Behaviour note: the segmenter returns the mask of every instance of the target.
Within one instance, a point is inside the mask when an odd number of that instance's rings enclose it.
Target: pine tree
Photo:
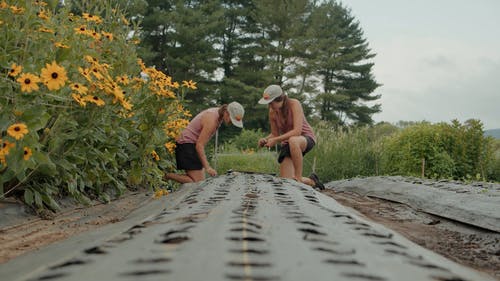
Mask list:
[[[380,105],[367,106],[365,102],[377,100],[380,96],[372,94],[375,89],[380,86],[375,80],[371,72],[374,63],[368,61],[375,56],[371,51],[360,27],[358,22],[351,16],[350,11],[335,1],[328,1],[317,6],[311,15],[309,33],[310,39],[309,50],[312,58],[309,63],[313,69],[312,73],[320,79],[322,89],[315,99],[316,107],[321,119],[331,121],[339,125],[344,125],[351,123],[360,124],[373,124],[372,115],[380,111]]]

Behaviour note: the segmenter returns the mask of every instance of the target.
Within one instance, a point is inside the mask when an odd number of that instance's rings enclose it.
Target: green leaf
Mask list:
[[[29,204],[27,205],[32,205],[34,201],[34,196],[33,192],[29,189],[26,189],[24,193],[24,199],[25,203]]]
[[[41,195],[38,191],[34,191],[34,199],[36,206],[41,207],[43,207],[43,201]]]
[[[56,166],[50,159],[47,154],[38,151],[34,151],[36,152],[33,152],[33,157],[35,161],[39,164],[38,171],[43,174],[49,176],[53,176],[57,174],[57,171]]]

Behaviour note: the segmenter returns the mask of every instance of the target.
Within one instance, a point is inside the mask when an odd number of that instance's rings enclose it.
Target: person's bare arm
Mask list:
[[[276,137],[269,138],[266,145],[268,146],[272,146],[279,142],[286,140],[293,136],[300,136],[302,131],[303,119],[303,110],[301,105],[299,101],[290,99],[290,107],[292,111],[293,121],[293,129],[286,133],[282,135],[276,135]]]
[[[212,176],[217,175],[216,171],[211,167],[207,159],[205,152],[205,147],[210,139],[212,134],[217,128],[218,124],[218,120],[213,118],[210,114],[204,114],[201,119],[202,130],[196,143],[196,150],[198,154],[200,160],[207,173]]]
[[[276,113],[271,109],[269,109],[269,118],[271,133],[267,136],[259,140],[259,146],[264,146],[266,145],[268,140],[278,135],[278,129],[276,128],[275,119],[275,115]]]

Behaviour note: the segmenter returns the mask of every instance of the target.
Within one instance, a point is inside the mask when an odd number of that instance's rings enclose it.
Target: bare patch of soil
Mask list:
[[[368,219],[381,224],[399,233],[415,243],[461,264],[486,273],[500,281],[500,234],[492,231],[481,229],[412,209],[407,205],[375,198],[363,196],[349,192],[337,192],[333,190],[325,190],[323,193],[336,199],[341,204],[355,210]]]
[[[134,210],[151,200],[151,196],[145,196],[145,193],[138,192],[131,194],[125,195],[116,200],[106,204],[97,204],[87,207],[82,207],[65,211],[52,216],[50,219],[43,219],[39,217],[35,217],[24,222],[10,226],[1,228],[0,233],[0,263],[4,263],[18,256],[28,252],[36,250],[47,245],[87,231],[92,230],[107,224],[119,222]]]

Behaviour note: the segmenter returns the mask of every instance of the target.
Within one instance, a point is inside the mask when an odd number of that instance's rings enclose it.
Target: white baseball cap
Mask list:
[[[230,102],[232,103],[228,104],[227,109],[229,113],[232,124],[236,126],[236,127],[243,128],[243,124],[242,120],[244,115],[244,109],[240,103],[236,102]]]
[[[283,91],[281,87],[278,85],[269,85],[264,91],[262,97],[258,102],[260,104],[268,104],[272,102],[275,99],[283,95]]]

